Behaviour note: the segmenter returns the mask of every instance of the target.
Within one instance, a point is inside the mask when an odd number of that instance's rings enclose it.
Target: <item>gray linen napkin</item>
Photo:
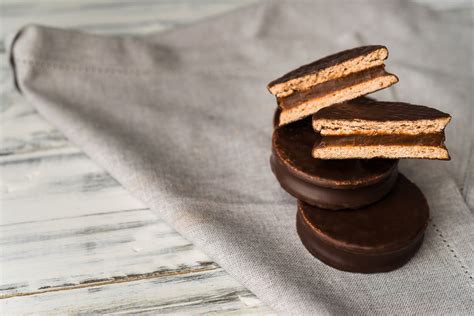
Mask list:
[[[282,313],[316,314],[468,313],[474,311],[473,290],[473,216],[465,201],[474,202],[472,154],[473,142],[472,114],[473,51],[471,26],[445,21],[429,9],[397,1],[289,1],[263,3],[192,26],[152,36],[112,38],[38,26],[26,26],[16,35],[11,47],[12,62],[18,87],[24,96],[47,118],[129,190],[274,309]],[[401,100],[429,105],[451,113],[454,119],[447,130],[447,141],[452,157],[452,162],[422,161],[403,161],[401,170],[420,186],[429,200],[431,219],[424,244],[417,255],[405,267],[391,273],[366,275],[341,272],[324,265],[310,255],[300,243],[295,230],[296,201],[280,189],[269,168],[270,142],[275,99],[266,91],[266,83],[294,67],[330,53],[364,44],[385,44],[391,50],[387,68],[400,76],[400,83],[378,94],[379,98]]]

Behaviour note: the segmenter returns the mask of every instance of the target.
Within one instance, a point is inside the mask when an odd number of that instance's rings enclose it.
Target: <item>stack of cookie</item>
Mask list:
[[[272,144],[271,168],[283,189],[298,199],[297,230],[302,242],[309,252],[325,263],[340,270],[367,273],[390,271],[403,265],[415,254],[422,242],[429,215],[429,209],[425,198],[419,188],[398,172],[397,165],[399,158],[434,159],[449,160],[449,155],[444,143],[444,128],[450,120],[450,115],[428,107],[398,102],[380,102],[364,96],[368,94],[395,84],[399,80],[396,76],[385,71],[384,61],[389,55],[385,46],[365,46],[334,54],[294,70],[270,83],[267,89],[277,97],[278,108],[275,114]]]

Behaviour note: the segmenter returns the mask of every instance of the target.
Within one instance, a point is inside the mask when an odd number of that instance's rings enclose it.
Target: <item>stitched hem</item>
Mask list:
[[[473,286],[474,277],[469,269],[463,262],[454,249],[448,242],[443,234],[436,224],[435,225],[431,219],[429,219],[431,225],[435,230],[437,234],[441,239],[443,243],[451,254],[452,256],[459,265],[463,272],[468,278],[468,282]]]
[[[74,66],[67,64],[50,61],[45,61],[29,59],[13,57],[14,61],[16,65],[21,64],[28,65],[33,67],[44,68],[53,68],[68,71],[88,73],[92,73],[110,75],[150,75],[154,72],[137,69],[106,68],[91,66],[82,67]]]

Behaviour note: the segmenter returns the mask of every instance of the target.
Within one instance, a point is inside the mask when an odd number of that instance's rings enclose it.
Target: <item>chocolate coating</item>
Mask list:
[[[339,270],[364,273],[370,273],[390,271],[402,266],[413,256],[421,245],[429,217],[429,208],[426,200],[419,188],[400,173],[393,190],[384,198],[378,202],[357,210],[329,211],[298,201],[297,230],[302,242],[309,252],[325,263]]]
[[[273,118],[273,127],[275,128],[279,126],[279,120],[281,112],[281,110],[278,106],[277,109],[275,111]]]
[[[320,136],[313,131],[311,123],[311,117],[275,129],[273,133],[272,144],[272,149],[273,155],[278,162],[285,166],[289,173],[304,181],[317,186],[336,189],[353,189],[376,184],[388,178],[396,171],[398,160],[386,159],[357,159],[335,160],[323,160],[312,158],[312,152],[313,146]]]
[[[286,74],[279,78],[274,80],[268,84],[268,87],[274,86],[274,85],[309,74],[316,73],[321,70],[328,67],[332,66],[337,65],[346,61],[360,56],[367,55],[379,49],[388,49],[384,46],[378,45],[371,45],[369,46],[364,46],[351,49],[339,52],[325,57],[310,63],[302,66]]]
[[[348,121],[359,120],[363,120],[379,122],[394,121],[405,121],[428,120],[443,119],[450,118],[450,115],[430,107],[400,102],[384,102],[372,100],[368,98],[360,98],[323,108],[313,115],[313,120],[325,119],[326,120],[343,120]]]
[[[398,173],[396,169],[392,172],[388,178],[384,179],[378,183],[367,186],[363,186],[358,188],[340,189],[336,189],[319,186],[308,182],[296,176],[274,156],[273,154],[270,159],[271,168],[282,188],[290,194],[298,199],[312,205],[331,210],[348,209],[356,209],[375,202],[379,200],[389,193],[396,181]]]

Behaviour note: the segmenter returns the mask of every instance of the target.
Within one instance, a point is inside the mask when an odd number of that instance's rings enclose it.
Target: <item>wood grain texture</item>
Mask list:
[[[230,315],[234,314],[257,315],[266,315],[274,314],[245,289],[232,279],[222,270],[213,270],[134,281],[123,284],[103,285],[66,291],[51,292],[25,297],[16,297],[0,301],[0,307],[3,314],[61,314],[161,314],[209,314]],[[78,303],[79,299],[83,301]]]
[[[0,296],[23,295],[45,289],[74,287],[81,284],[116,280],[133,275],[152,273],[156,275],[180,273],[218,268],[209,258],[202,253],[163,222],[157,219],[147,208],[143,210],[129,210],[54,219],[34,221],[11,225],[0,226],[0,247],[2,247],[2,283],[0,289]]]
[[[83,154],[72,149],[63,149],[39,153],[20,155],[0,158],[0,172],[2,176],[0,187],[2,191],[2,225],[27,222],[85,215],[91,214],[144,208],[143,204],[129,195],[116,181]]]
[[[152,313],[175,314],[218,313],[273,314],[268,308],[211,260],[125,191],[119,184],[46,121],[15,91],[4,47],[0,47],[0,92],[2,101],[0,105],[0,308],[0,314]],[[2,1],[0,15],[3,24],[0,33],[2,44],[6,34],[29,22],[76,28],[96,33],[129,34],[144,34],[191,22],[244,4],[250,1],[205,1],[198,3],[194,1],[74,1],[68,2],[46,1],[40,3],[29,1]]]

